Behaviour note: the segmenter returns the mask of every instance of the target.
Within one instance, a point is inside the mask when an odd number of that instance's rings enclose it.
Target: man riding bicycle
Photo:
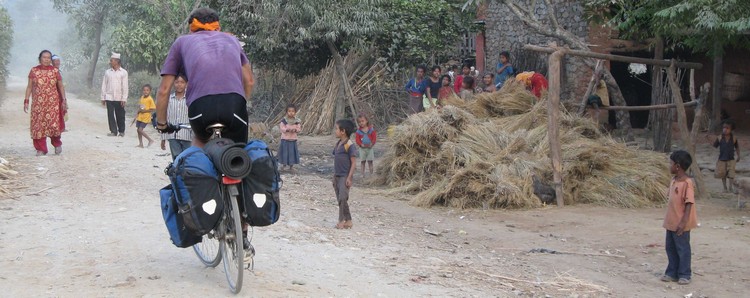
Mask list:
[[[167,122],[168,97],[176,77],[182,73],[189,79],[190,85],[186,92],[186,101],[190,123],[194,134],[193,145],[201,147],[211,138],[212,133],[206,130],[209,125],[220,123],[225,126],[222,135],[236,142],[246,143],[248,139],[248,116],[246,106],[249,101],[254,82],[252,68],[236,36],[220,31],[219,18],[217,12],[209,8],[200,8],[193,11],[189,18],[190,34],[178,37],[170,48],[161,72],[162,79],[157,94],[157,129],[164,133],[174,132],[175,126]],[[244,249],[252,249],[245,233],[244,238]],[[243,221],[243,231],[247,231],[247,225]]]

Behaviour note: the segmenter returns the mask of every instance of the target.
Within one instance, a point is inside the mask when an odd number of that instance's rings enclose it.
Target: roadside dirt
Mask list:
[[[247,272],[241,296],[264,297],[363,297],[444,296],[463,297],[681,297],[692,292],[692,297],[742,297],[750,288],[750,211],[736,209],[736,196],[719,194],[717,179],[706,177],[715,199],[698,202],[701,227],[692,232],[694,282],[686,287],[657,280],[667,264],[664,251],[663,208],[621,209],[589,206],[549,207],[532,210],[457,210],[445,208],[422,209],[409,206],[409,195],[366,186],[358,174],[351,201],[355,227],[351,230],[333,230],[338,213],[330,182],[332,137],[303,137],[300,141],[303,163],[297,174],[283,173],[282,216],[279,224],[255,230],[253,242],[257,251],[255,272]],[[162,171],[171,158],[155,144],[147,149],[136,148],[135,127],[128,127],[125,138],[107,137],[106,110],[95,103],[70,96],[70,131],[63,134],[63,155],[36,157],[28,132],[28,115],[22,112],[22,84],[11,85],[0,110],[0,157],[7,159],[20,174],[13,194],[0,200],[0,288],[7,297],[72,296],[144,297],[201,296],[230,296],[222,268],[203,268],[191,249],[178,249],[171,244],[161,217],[158,190],[168,182]],[[701,144],[701,160],[714,161],[716,152]],[[739,167],[748,168],[747,159]]]

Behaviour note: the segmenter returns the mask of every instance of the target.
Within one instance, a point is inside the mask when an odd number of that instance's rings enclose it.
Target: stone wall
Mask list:
[[[511,55],[511,62],[517,71],[537,71],[547,76],[547,54],[525,51],[521,48],[526,44],[547,45],[554,40],[559,45],[564,45],[561,40],[539,34],[533,29],[527,26],[506,6],[498,1],[492,1],[485,13],[486,53],[485,71],[494,71],[499,59],[499,52],[508,51]],[[591,75],[592,70],[584,64],[581,58],[566,56],[563,65],[562,89],[561,100],[578,99],[584,93]],[[583,1],[579,0],[552,0],[558,21],[565,29],[586,40],[589,40],[589,22],[585,19]],[[526,9],[533,9],[536,18],[545,24],[549,24],[548,11],[543,1],[537,1],[536,7],[530,7],[532,1],[518,0],[526,4]]]

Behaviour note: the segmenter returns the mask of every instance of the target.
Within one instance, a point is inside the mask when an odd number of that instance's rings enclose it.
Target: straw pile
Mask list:
[[[394,128],[390,147],[377,168],[375,184],[395,187],[399,190],[415,194],[412,201],[417,206],[441,205],[459,208],[528,208],[542,206],[541,200],[534,194],[533,176],[546,185],[551,185],[552,174],[547,135],[547,99],[538,100],[521,85],[510,82],[499,92],[479,94],[469,103],[457,98],[449,99],[446,108],[413,115]],[[667,158],[662,154],[628,147],[601,133],[596,124],[588,119],[569,113],[561,106],[560,138],[562,145],[565,204],[586,203],[609,206],[640,207],[666,201],[664,190],[669,182]]]
[[[8,162],[8,161],[0,157],[0,197],[4,197],[6,195],[10,193],[10,187],[8,183],[14,177],[19,173],[14,171]]]

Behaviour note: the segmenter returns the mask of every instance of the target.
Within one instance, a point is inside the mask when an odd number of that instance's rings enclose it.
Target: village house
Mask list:
[[[489,1],[478,8],[476,22],[483,29],[468,38],[463,44],[475,47],[471,57],[480,73],[494,72],[501,51],[508,51],[511,55],[511,61],[517,71],[536,71],[547,75],[547,55],[523,50],[524,45],[529,44],[545,46],[552,42],[563,44],[559,39],[542,35],[527,26],[506,6],[498,1]],[[750,49],[725,49],[723,57],[716,59],[710,58],[704,53],[692,53],[678,50],[665,53],[665,59],[676,57],[681,60],[700,63],[704,66],[695,72],[695,84],[697,88],[706,82],[718,83],[721,87],[712,92],[706,105],[707,110],[712,110],[714,97],[721,93],[720,109],[736,122],[739,129],[750,129],[750,55]],[[584,7],[585,0],[553,0],[556,16],[562,27],[588,42],[592,51],[602,53],[647,58],[654,58],[653,40],[638,42],[620,39],[617,31],[602,25],[590,22],[585,16]],[[634,75],[628,71],[630,64],[621,62],[606,63],[621,89],[628,105],[651,105],[651,84],[652,70],[650,66],[644,74]],[[566,56],[562,67],[562,100],[580,100],[584,93],[591,78],[592,69],[584,64],[582,58]],[[648,124],[648,112],[631,112],[632,127],[641,128]],[[550,22],[546,16],[548,12],[544,2],[538,0],[533,12],[542,23]],[[689,100],[687,80],[683,80],[684,99]],[[714,73],[718,73],[722,76],[718,81],[714,80]],[[719,61],[723,62],[717,69],[714,64]]]

